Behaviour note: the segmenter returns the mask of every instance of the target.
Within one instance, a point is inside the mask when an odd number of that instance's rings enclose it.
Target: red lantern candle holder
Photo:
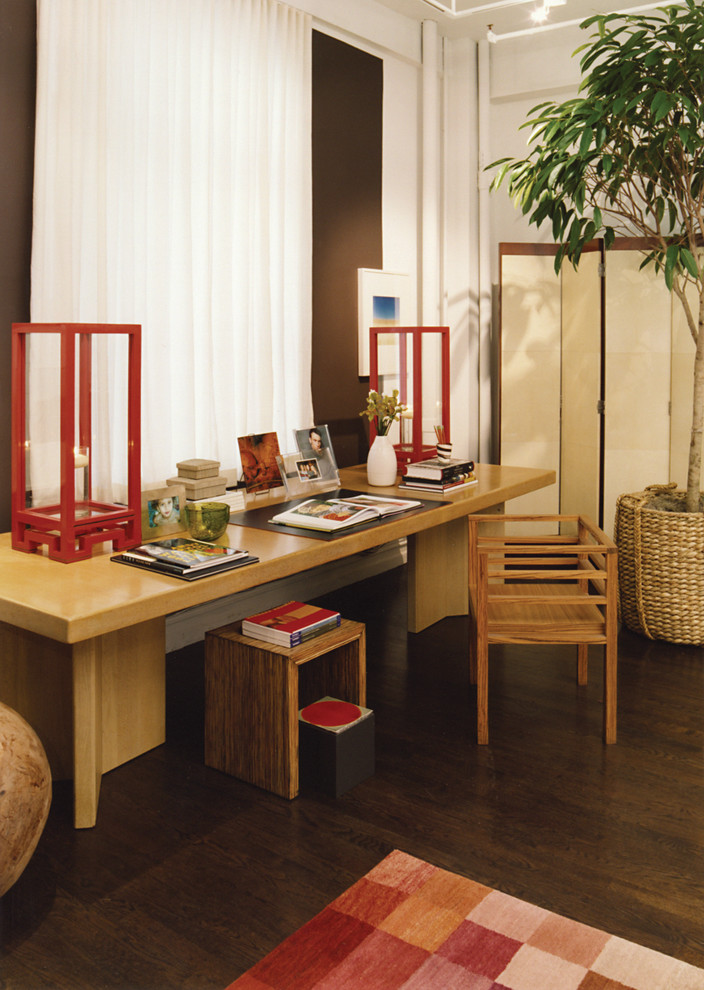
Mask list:
[[[395,387],[399,390],[399,399],[409,410],[393,425],[391,434],[400,469],[407,464],[435,456],[437,436],[441,435],[450,443],[450,356],[449,327],[415,327],[382,326],[370,328],[370,390],[390,395]],[[369,439],[373,440],[377,432],[372,420]]]
[[[12,547],[20,551],[36,552],[46,547],[50,558],[69,563],[90,557],[94,545],[111,541],[114,549],[124,549],[141,543],[140,411],[141,353],[141,326],[109,324],[29,323],[12,326]],[[120,498],[113,498],[112,464],[120,462]],[[96,403],[109,404],[111,396],[115,399],[107,414],[101,414]],[[101,475],[97,483],[96,464]]]

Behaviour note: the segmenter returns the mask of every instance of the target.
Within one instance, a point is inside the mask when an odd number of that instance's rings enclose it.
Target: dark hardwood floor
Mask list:
[[[587,689],[575,686],[573,652],[559,648],[493,648],[490,687],[490,747],[476,747],[474,701],[466,673],[467,620],[448,619],[416,637],[405,634],[405,575],[402,569],[317,600],[368,624],[368,703],[376,712],[377,774],[338,799],[306,794],[290,803],[202,765],[202,649],[197,647],[168,656],[167,744],[104,776],[97,827],[80,832],[72,828],[70,786],[56,784],[50,817],[32,861],[0,903],[2,946],[0,985],[3,989],[58,988],[65,990],[221,990],[395,848],[553,910],[704,967],[704,650],[651,642],[625,632],[620,637],[619,743],[607,748],[601,742],[601,653],[595,650]]]

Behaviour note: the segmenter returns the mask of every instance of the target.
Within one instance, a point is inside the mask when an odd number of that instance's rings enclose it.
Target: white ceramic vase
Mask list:
[[[374,440],[370,449],[367,462],[367,475],[368,483],[373,486],[386,487],[394,485],[397,474],[397,464],[396,453],[391,438],[387,435],[377,435]]]

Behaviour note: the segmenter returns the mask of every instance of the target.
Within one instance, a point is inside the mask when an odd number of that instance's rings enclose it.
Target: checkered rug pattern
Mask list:
[[[704,990],[704,970],[561,916],[442,869],[396,850],[228,988],[235,990]]]

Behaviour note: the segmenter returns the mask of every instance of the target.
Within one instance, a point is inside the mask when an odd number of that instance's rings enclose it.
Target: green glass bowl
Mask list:
[[[212,541],[217,539],[225,532],[230,516],[230,506],[225,503],[214,501],[196,503],[186,503],[186,520],[188,530],[192,538],[204,541]]]

